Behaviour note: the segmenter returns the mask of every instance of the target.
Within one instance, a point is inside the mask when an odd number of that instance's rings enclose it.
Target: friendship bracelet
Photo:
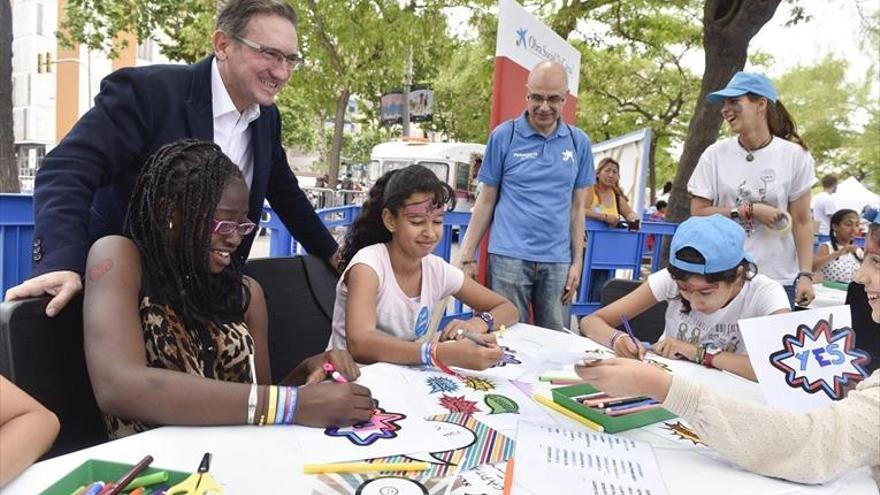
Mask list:
[[[433,363],[436,367],[445,373],[458,377],[460,377],[459,374],[454,371],[442,362],[439,358],[439,350],[438,352],[439,345],[431,345],[431,354],[430,356]]]
[[[248,398],[247,407],[247,424],[251,425],[255,424],[255,416],[257,407],[258,389],[258,384],[254,382],[251,386]]]
[[[274,424],[283,424],[284,417],[288,391],[288,387],[277,387],[278,391],[277,400],[276,414],[274,420]]]
[[[274,386],[269,386],[269,391],[268,409],[266,414],[266,418],[267,424],[274,424],[275,415],[276,411],[277,391],[277,387],[273,385]]]
[[[420,352],[422,365],[428,367],[432,365],[431,356],[431,346],[435,344],[430,342],[426,342],[421,345]]]
[[[289,425],[293,424],[298,403],[298,387],[288,387],[288,400],[285,406],[284,424]]]

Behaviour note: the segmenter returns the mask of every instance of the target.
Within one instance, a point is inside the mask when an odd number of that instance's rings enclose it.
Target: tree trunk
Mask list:
[[[0,74],[4,74],[0,79],[0,192],[7,193],[11,192],[16,193],[20,191],[20,186],[18,177],[19,173],[14,154],[14,141],[12,99],[12,47],[13,35],[11,2],[7,0],[0,0]]]
[[[345,120],[350,94],[349,89],[343,89],[336,99],[334,123],[334,132],[328,159],[328,173],[330,181],[330,187],[335,189],[337,178],[339,173],[341,150],[343,142]]]
[[[722,119],[717,105],[708,105],[704,99],[707,94],[724,87],[736,71],[742,70],[747,59],[749,41],[773,16],[781,0],[706,0],[704,11],[704,34],[705,68],[699,94],[673,184],[667,215],[670,221],[679,222],[690,216],[687,183],[693,172],[701,155],[707,147],[717,140]]]

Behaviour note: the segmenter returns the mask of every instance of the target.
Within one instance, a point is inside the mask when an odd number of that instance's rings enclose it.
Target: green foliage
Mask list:
[[[880,161],[878,118],[879,109],[876,100],[872,101],[870,97],[871,84],[876,82],[876,73],[870,69],[862,82],[854,83],[845,81],[849,62],[829,55],[814,65],[796,67],[778,79],[777,86],[781,100],[797,122],[800,133],[809,146],[817,165],[817,176],[833,172],[846,176],[852,175],[859,179],[877,180]],[[868,125],[860,125],[866,121]]]

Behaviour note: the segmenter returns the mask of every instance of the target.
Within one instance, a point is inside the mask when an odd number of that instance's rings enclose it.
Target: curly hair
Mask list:
[[[144,278],[151,290],[151,297],[156,303],[168,305],[181,319],[186,328],[197,330],[206,328],[209,323],[220,324],[242,321],[251,297],[241,272],[241,262],[237,256],[232,256],[232,263],[219,274],[211,274],[208,262],[212,232],[211,220],[226,186],[237,181],[244,182],[241,172],[215,143],[186,139],[163,146],[147,159],[135,184],[124,225],[125,234],[136,244],[141,256]]]
[[[389,242],[393,236],[387,229],[382,219],[382,211],[387,208],[394,216],[413,193],[424,193],[432,195],[434,206],[451,210],[455,204],[454,191],[449,185],[439,179],[433,171],[421,165],[412,165],[402,169],[388,171],[378,179],[370,190],[368,199],[364,202],[361,212],[347,232],[339,266],[340,271],[344,270],[350,261],[360,249],[375,244]]]

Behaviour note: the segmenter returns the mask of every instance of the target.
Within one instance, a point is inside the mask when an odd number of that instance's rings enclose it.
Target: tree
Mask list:
[[[773,16],[781,0],[706,0],[703,12],[703,46],[705,54],[705,67],[697,100],[674,181],[670,200],[667,211],[667,218],[674,222],[681,222],[689,216],[689,196],[687,192],[687,183],[695,168],[700,156],[706,148],[717,140],[722,119],[718,107],[704,101],[707,94],[725,86],[735,72],[742,70],[747,59],[749,43],[754,36]]]
[[[14,142],[12,100],[12,14],[10,1],[0,0],[0,74],[7,74],[0,78],[0,192],[20,192],[20,186],[18,177],[19,173],[14,154]]]

